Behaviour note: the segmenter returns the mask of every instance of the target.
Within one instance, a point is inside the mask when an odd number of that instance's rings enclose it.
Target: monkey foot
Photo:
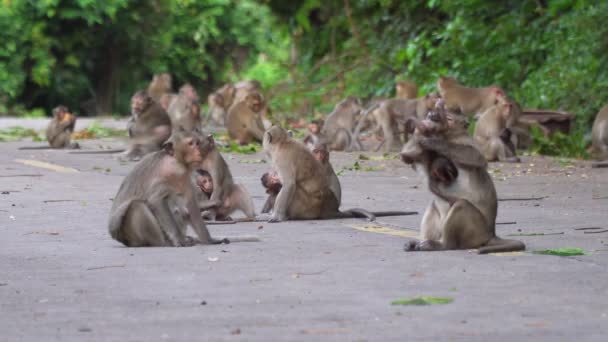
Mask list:
[[[409,252],[414,251],[418,251],[419,249],[419,241],[413,240],[409,240],[411,241],[406,242],[404,246],[404,251]]]

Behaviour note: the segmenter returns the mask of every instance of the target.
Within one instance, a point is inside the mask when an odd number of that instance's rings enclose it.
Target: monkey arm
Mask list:
[[[175,218],[181,214],[179,213],[173,213],[171,207],[178,203],[178,195],[170,195],[170,190],[169,190],[159,185],[159,188],[152,194],[148,200],[150,204],[150,208],[158,221],[160,227],[174,247],[185,246],[186,244],[186,238],[185,234],[187,227],[181,218]]]
[[[295,174],[291,177],[285,178],[281,177],[285,180],[276,198],[274,206],[274,210],[269,222],[278,222],[287,219],[287,213],[289,206],[293,200],[296,191]]]
[[[426,150],[434,151],[440,155],[445,156],[453,162],[459,165],[476,168],[487,168],[487,162],[485,158],[475,146],[464,144],[454,144],[440,138],[424,138],[418,143],[422,148]]]
[[[192,198],[187,205],[191,225],[197,236],[200,244],[216,244],[225,243],[229,242],[225,239],[220,240],[212,238],[200,214],[198,209],[197,204]]]

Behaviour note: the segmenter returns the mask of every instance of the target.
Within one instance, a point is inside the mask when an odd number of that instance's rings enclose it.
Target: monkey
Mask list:
[[[216,125],[224,126],[226,113],[233,102],[236,93],[236,89],[233,84],[228,83],[223,86],[213,93],[208,96],[208,104],[209,110],[206,119],[207,123],[210,119]]]
[[[172,76],[168,73],[162,73],[158,74],[154,74],[153,78],[147,89],[147,92],[151,98],[155,101],[160,103],[161,98],[165,94],[170,94],[172,91]]]
[[[120,155],[120,159],[136,160],[148,153],[159,150],[164,141],[168,139],[171,134],[171,121],[168,115],[157,102],[156,102],[148,95],[146,91],[138,91],[132,96],[131,103],[132,119],[127,125],[130,139],[128,149]]]
[[[483,113],[479,119],[475,128],[474,137],[477,142],[482,153],[489,162],[495,161],[508,162],[520,162],[520,160],[516,155],[516,151],[515,146],[512,141],[512,131],[506,126],[512,119],[514,108],[513,104],[509,102],[504,102],[493,106]]]
[[[199,146],[201,142],[198,134],[182,131],[175,131],[163,145],[163,149],[147,155],[135,166],[123,181],[114,199],[110,213],[109,230],[111,237],[129,247],[137,247],[152,246],[157,247],[168,246],[179,247],[199,244],[209,244],[228,243],[228,239],[214,239],[209,233],[201,217],[193,195],[193,189],[190,182],[190,176],[196,166],[203,162]],[[188,224],[195,230],[198,240],[186,235]]]
[[[260,213],[269,213],[274,207],[275,202],[276,198],[282,187],[280,180],[277,173],[273,169],[272,171],[264,173],[261,178],[262,187],[266,188],[266,193],[269,195]]]
[[[357,98],[349,97],[336,104],[333,110],[327,117],[320,134],[325,137],[330,150],[335,150],[340,151],[345,150],[349,151],[352,149],[353,139],[353,131],[357,123],[358,117],[362,109],[360,101]]]
[[[592,144],[590,150],[591,154],[595,159],[602,160],[608,159],[608,105],[606,105],[600,109],[594,120],[592,128]]]
[[[329,185],[329,189],[331,190],[338,202],[338,208],[341,204],[341,186],[338,178],[329,160],[330,154],[329,150],[326,144],[322,142],[318,142],[311,147],[309,147],[315,159],[320,162],[324,170],[325,176],[327,177]]]
[[[411,165],[426,181],[433,198],[426,210],[422,220],[420,233],[421,241],[409,241],[403,248],[407,251],[428,251],[458,249],[477,249],[479,254],[525,250],[525,246],[521,241],[502,239],[496,236],[495,229],[498,202],[493,181],[487,170],[487,162],[472,140],[467,134],[464,121],[454,117],[454,113],[447,114],[443,106],[428,115],[422,122],[412,118],[406,126],[411,136],[400,155],[403,162]]]
[[[307,147],[312,148],[319,143],[323,141],[323,142],[327,141],[325,137],[321,135],[321,130],[323,126],[324,122],[322,119],[315,119],[310,122],[307,126],[308,130],[308,134],[304,137],[303,142]]]
[[[210,203],[220,203],[217,207],[208,208],[202,215],[210,220],[222,219],[226,220],[230,214],[237,210],[242,210],[248,219],[252,219],[256,216],[252,199],[246,189],[240,184],[235,184],[232,175],[226,162],[216,147],[215,142],[212,136],[208,135],[206,138],[202,139],[199,147],[202,158],[202,162],[200,168],[208,173],[211,180],[211,185],[207,184],[207,189],[202,191],[208,193]],[[200,185],[197,178],[197,185],[201,186],[205,179],[200,180]]]
[[[169,105],[167,112],[171,120],[172,127],[182,127],[186,130],[192,130],[197,128],[201,128],[202,123],[200,115],[199,96],[193,86],[186,82],[179,90],[178,94]]]
[[[410,81],[398,81],[395,86],[396,88],[396,93],[395,98],[402,99],[413,99],[417,98],[418,88],[416,84]]]
[[[376,152],[384,145],[384,152],[389,152],[395,148],[401,148],[402,143],[400,137],[400,123],[405,122],[408,118],[413,117],[423,118],[430,109],[433,109],[438,99],[437,95],[432,93],[416,99],[391,99],[380,102],[372,106],[365,111],[356,128],[355,127],[354,137],[358,142],[361,132],[371,127],[373,131],[382,132],[384,139],[379,143],[375,149]]]
[[[289,219],[293,220],[304,219],[318,219],[366,217],[370,220],[375,220],[375,216],[402,215],[414,214],[414,212],[389,212],[371,213],[362,209],[353,209],[343,212],[339,211],[339,202],[334,193],[330,188],[329,180],[322,165],[303,144],[290,137],[286,130],[278,126],[273,126],[264,133],[263,146],[264,151],[268,154],[282,186],[276,197],[272,213],[268,222],[278,222]]]
[[[42,150],[51,148],[52,149],[78,149],[80,148],[79,144],[75,142],[71,142],[71,135],[74,131],[76,120],[76,116],[70,112],[66,106],[60,105],[52,110],[53,117],[47,126],[46,131],[46,138],[50,146],[50,147],[45,146],[19,147],[19,150]]]
[[[247,144],[253,141],[262,142],[264,131],[264,125],[259,113],[265,106],[261,93],[257,92],[250,92],[242,99],[234,102],[227,111],[225,123],[229,136],[240,144]]]
[[[443,98],[447,107],[451,110],[458,110],[465,115],[470,114],[477,114],[482,113],[498,103],[499,98],[506,96],[505,92],[499,87],[494,85],[480,88],[472,88],[464,86],[458,82],[455,78],[444,76],[440,76],[437,82],[437,89],[441,98]]]

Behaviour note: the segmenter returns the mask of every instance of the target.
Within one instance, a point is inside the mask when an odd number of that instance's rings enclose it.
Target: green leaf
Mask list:
[[[558,248],[556,249],[548,249],[536,251],[531,252],[537,254],[547,255],[564,256],[571,256],[586,255],[591,253],[580,248]]]
[[[444,304],[448,304],[453,302],[453,298],[445,297],[432,297],[422,296],[424,297],[419,297],[408,299],[401,299],[392,301],[390,305],[416,305],[418,306],[423,305]]]

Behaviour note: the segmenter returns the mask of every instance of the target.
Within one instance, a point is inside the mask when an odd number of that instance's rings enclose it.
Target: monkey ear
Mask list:
[[[294,134],[292,130],[288,130],[287,133],[288,136],[292,138],[293,138],[293,134]]]
[[[210,133],[207,137],[207,141],[209,142],[210,146],[215,146],[215,144],[213,136]]]
[[[170,139],[163,144],[163,148],[166,153],[172,156],[174,156],[174,148],[173,141]]]

